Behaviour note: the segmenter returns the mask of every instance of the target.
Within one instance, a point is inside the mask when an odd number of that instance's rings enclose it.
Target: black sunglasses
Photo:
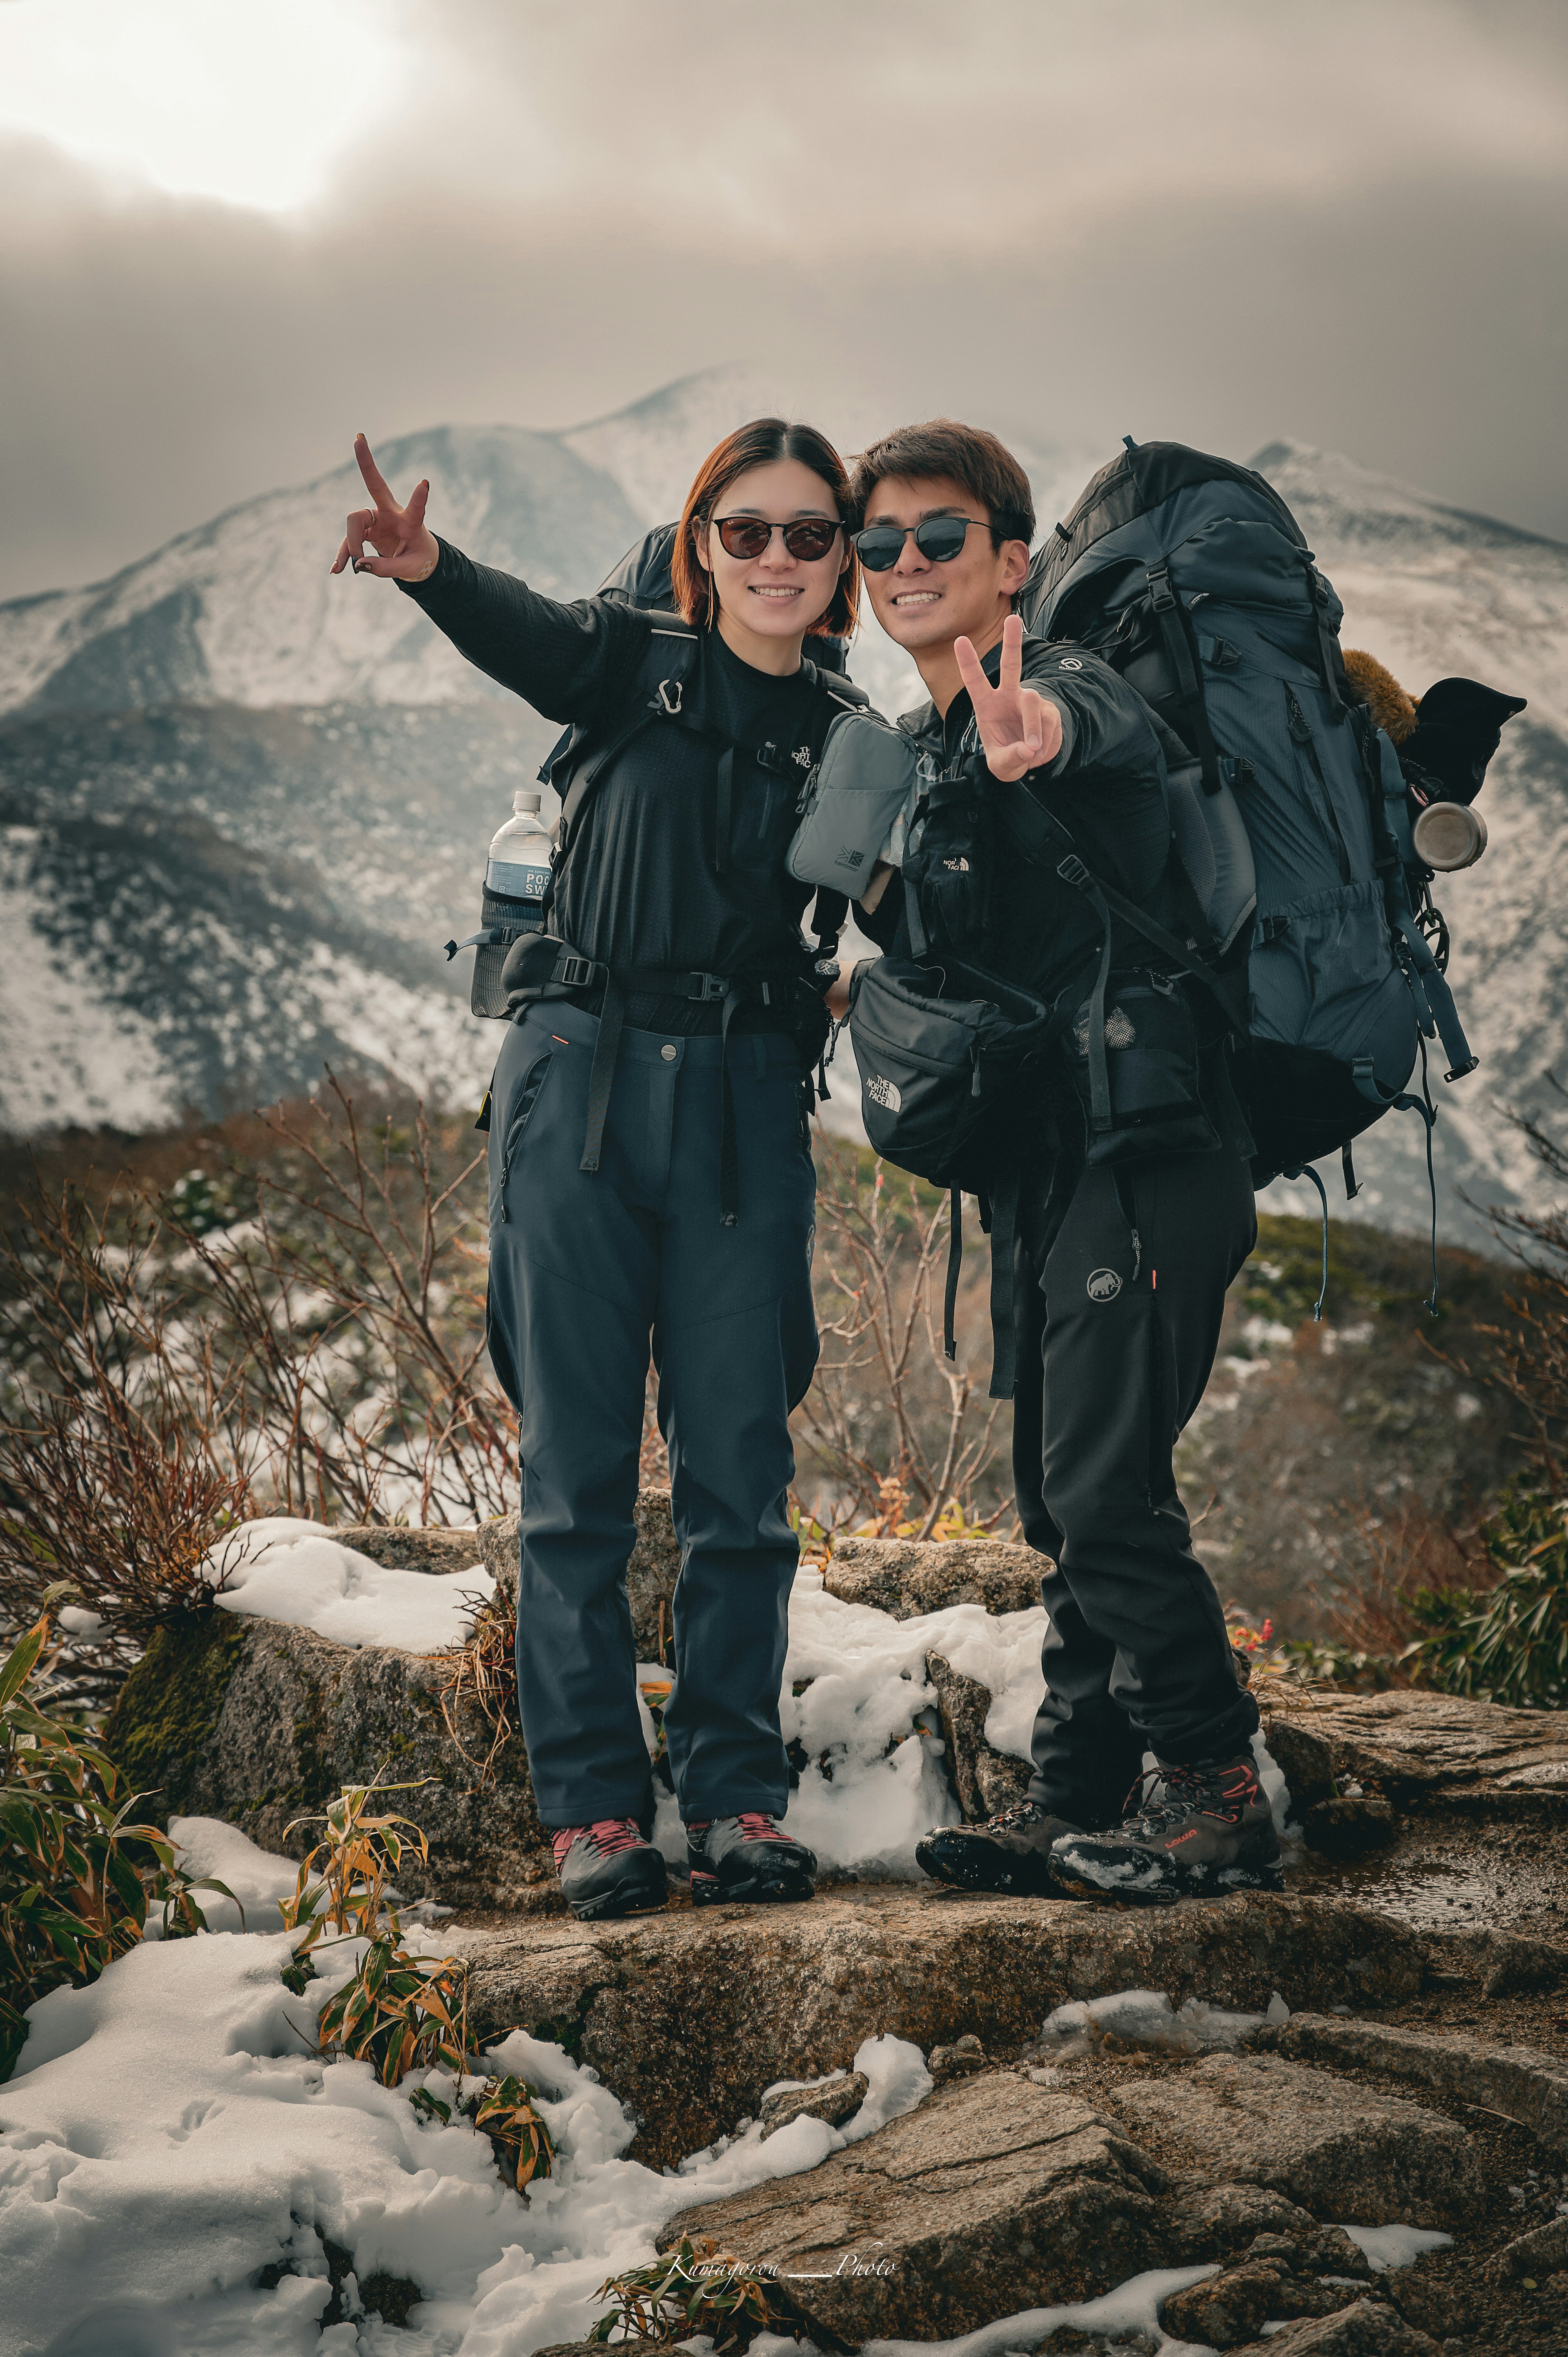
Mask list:
[[[839,522],[815,518],[798,519],[781,526],[756,517],[737,515],[716,519],[714,526],[725,553],[739,560],[757,560],[768,550],[774,532],[781,533],[786,551],[793,559],[805,562],[818,562],[831,553],[841,528]]]
[[[854,535],[854,544],[862,563],[867,571],[879,573],[892,569],[899,560],[906,539],[912,534],[918,551],[932,563],[951,562],[963,550],[969,528],[990,528],[981,521],[956,516],[929,517],[913,528],[882,524],[870,527]]]

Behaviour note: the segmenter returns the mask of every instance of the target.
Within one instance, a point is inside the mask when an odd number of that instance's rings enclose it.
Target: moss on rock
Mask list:
[[[128,1779],[132,1790],[147,1797],[141,1814],[166,1826],[169,1816],[190,1811],[200,1759],[217,1727],[230,1686],[244,1652],[248,1623],[223,1611],[209,1610],[183,1612],[156,1631],[145,1654],[128,1676],[104,1726],[104,1749]]]

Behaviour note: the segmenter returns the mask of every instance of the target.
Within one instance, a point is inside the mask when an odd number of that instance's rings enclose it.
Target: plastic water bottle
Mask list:
[[[463,947],[477,947],[470,1004],[475,1015],[498,1017],[506,1012],[500,976],[510,947],[520,935],[542,931],[544,923],[543,901],[551,878],[551,837],[540,815],[541,794],[519,790],[513,794],[513,814],[497,832],[489,845],[481,899],[481,931],[462,943],[448,943],[448,957]]]
[[[550,838],[540,814],[542,798],[539,792],[519,791],[513,793],[513,816],[496,832],[489,845],[485,879],[486,892],[496,897],[522,901],[532,908],[534,921],[517,928],[521,931],[539,930],[543,922],[540,906],[550,879]]]

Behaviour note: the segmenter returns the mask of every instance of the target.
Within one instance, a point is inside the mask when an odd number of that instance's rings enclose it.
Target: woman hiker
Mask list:
[[[827,974],[815,970],[800,926],[809,892],[783,869],[800,790],[832,717],[860,693],[802,656],[813,634],[844,634],[854,626],[857,565],[843,527],[848,477],[832,446],[810,427],[764,418],[728,436],[700,469],[681,517],[671,569],[682,621],[602,596],[562,604],[472,560],[425,527],[428,481],[397,502],[360,435],[355,452],[373,505],[352,512],[334,565],[394,580],[478,667],[575,734],[553,773],[565,802],[545,932],[521,938],[508,960],[509,1024],[490,1096],[489,1343],[497,1375],[520,1416],[521,1535],[517,1659],[520,1713],[534,1792],[566,1900],[578,1916],[597,1919],[661,1907],[665,1900],[626,1587],[650,1343],[683,1567],[672,1608],[675,1681],[664,1724],[696,1901],[810,1899],[816,1858],[779,1828],[789,1786],[778,1713],[798,1544],[786,1512],[793,1460],[787,1417],[807,1389],[819,1350],[810,1286],[815,1183],[809,1135],[810,1073],[825,1037]]]

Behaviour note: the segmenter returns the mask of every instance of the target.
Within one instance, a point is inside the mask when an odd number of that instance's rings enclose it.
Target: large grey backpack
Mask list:
[[[1425,1041],[1440,1038],[1449,1082],[1477,1068],[1444,977],[1447,935],[1428,895],[1432,874],[1413,850],[1405,779],[1395,747],[1349,690],[1337,639],[1342,609],[1285,503],[1260,474],[1177,444],[1133,442],[1098,474],[1035,558],[1019,606],[1032,632],[1090,646],[1146,699],[1162,726],[1176,849],[1219,944],[1251,913],[1243,1081],[1260,1185],[1342,1148],[1348,1193],[1356,1191],[1349,1142],[1391,1108],[1412,1109],[1426,1123],[1429,1172],[1434,1108],[1425,1081]],[[1419,1051],[1424,1078],[1419,1096],[1406,1091]]]

